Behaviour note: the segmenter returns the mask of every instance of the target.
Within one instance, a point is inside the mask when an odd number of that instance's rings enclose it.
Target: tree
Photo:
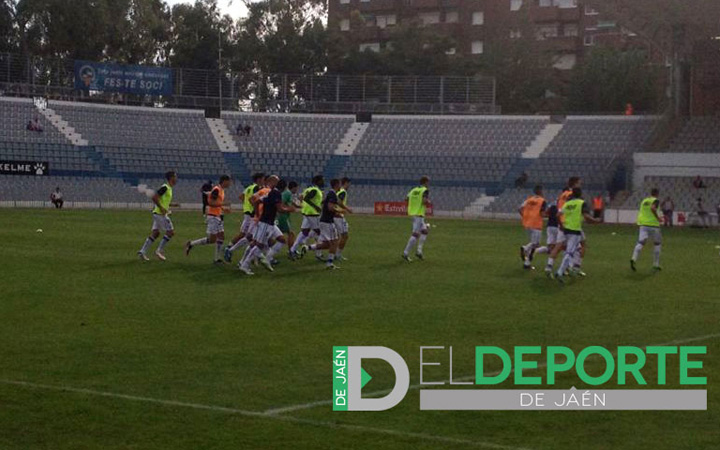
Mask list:
[[[569,106],[571,110],[578,111],[597,112],[624,111],[626,103],[631,103],[637,111],[652,111],[656,109],[661,91],[658,85],[659,76],[657,67],[649,64],[645,53],[637,50],[625,52],[613,49],[600,47],[593,50],[574,70],[569,95]]]
[[[231,51],[235,48],[231,45],[235,29],[231,16],[221,14],[216,0],[198,0],[193,4],[180,4],[173,6],[171,14],[171,32],[165,51],[169,64],[174,67],[205,69],[218,69],[218,63],[219,45],[223,50],[224,58],[228,59],[232,57]]]
[[[548,107],[548,93],[558,93],[561,88],[556,71],[553,67],[554,55],[536,36],[535,27],[527,17],[521,17],[518,21],[499,27],[493,36],[493,40],[488,46],[484,61],[484,73],[495,77],[497,102],[505,113],[522,113],[535,112]],[[508,29],[513,29],[513,37],[508,33]]]
[[[151,64],[164,62],[168,57],[164,53],[167,41],[170,37],[171,21],[170,11],[165,3],[160,0],[117,0],[109,2],[111,17],[120,18],[109,25],[112,30],[107,42],[105,55],[109,60],[130,64]]]

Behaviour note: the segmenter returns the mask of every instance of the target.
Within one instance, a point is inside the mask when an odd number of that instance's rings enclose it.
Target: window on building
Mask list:
[[[510,9],[512,11],[517,11],[521,9],[523,5],[523,0],[511,0]]]
[[[577,8],[578,5],[577,0],[553,0],[553,5],[563,9]]]
[[[586,35],[584,38],[584,45],[587,46],[594,46],[596,42],[595,37],[595,35]]]
[[[359,0],[364,3],[368,3],[371,1],[369,0]]]
[[[539,6],[542,7],[548,7],[552,6],[552,0],[539,0]]]
[[[538,40],[544,40],[549,38],[553,38],[558,36],[558,24],[550,24],[548,25],[543,25],[538,27],[536,32],[536,36]]]
[[[376,19],[376,25],[380,28],[385,28],[389,26],[393,26],[396,25],[396,15],[392,14],[393,15],[385,15],[377,16]]]
[[[379,52],[380,50],[380,43],[364,43],[360,44],[359,49],[362,52],[368,50],[375,52]]]
[[[370,14],[364,14],[363,17],[364,22],[366,27],[372,27],[376,25],[376,17]]]
[[[437,12],[430,12],[420,13],[418,16],[421,21],[423,25],[427,25],[436,24],[440,23],[440,13],[439,11]]]
[[[611,29],[616,27],[616,25],[617,25],[615,21],[603,20],[599,20],[597,24],[597,28]]]
[[[597,10],[588,5],[586,5],[585,8],[585,15],[598,15],[599,13]]]
[[[475,25],[483,25],[484,23],[484,12],[482,11],[474,11],[472,17],[472,24]]]
[[[570,70],[574,68],[577,62],[577,56],[574,54],[560,54],[555,57],[553,67],[559,70]]]
[[[454,47],[451,48],[446,51],[447,56],[448,55],[455,55],[456,53],[456,48]]]
[[[510,30],[510,38],[513,39],[518,39],[522,37],[522,32],[519,30]]]
[[[575,37],[579,35],[579,31],[578,26],[577,24],[565,24],[564,27],[564,36],[569,37]]]
[[[459,21],[459,13],[456,11],[447,11],[445,15],[445,22],[448,23],[458,23]]]
[[[476,55],[479,54],[483,54],[484,52],[484,42],[482,41],[473,41],[471,45],[471,53]]]
[[[349,4],[350,2],[350,0],[340,0],[339,3],[342,4]]]
[[[340,26],[340,30],[343,31],[349,31],[350,29],[350,20],[348,19],[342,19],[339,24]]]

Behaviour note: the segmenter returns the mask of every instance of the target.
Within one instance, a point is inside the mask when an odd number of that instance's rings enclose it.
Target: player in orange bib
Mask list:
[[[544,219],[547,209],[547,203],[543,195],[543,187],[538,185],[534,189],[534,194],[525,200],[519,210],[523,225],[527,232],[529,237],[529,243],[520,247],[520,255],[525,269],[530,270],[534,269],[531,263],[533,258],[536,253],[547,253],[547,247],[541,247],[542,233]]]
[[[214,260],[215,264],[223,264],[222,249],[224,242],[224,214],[229,212],[229,206],[225,204],[225,190],[231,186],[232,181],[229,175],[222,175],[217,185],[213,187],[208,196],[208,205],[206,219],[206,237],[187,242],[185,249],[187,256],[194,247],[212,244],[216,244]]]

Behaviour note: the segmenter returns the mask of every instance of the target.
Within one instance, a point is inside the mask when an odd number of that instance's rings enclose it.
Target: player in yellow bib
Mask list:
[[[322,210],[323,193],[322,190],[325,184],[323,175],[315,175],[312,180],[312,185],[304,190],[301,197],[302,203],[301,211],[303,218],[301,225],[301,232],[290,250],[290,258],[294,260],[300,258],[307,250],[306,241],[313,238],[317,239],[320,235],[320,217]],[[316,258],[321,259],[323,254],[316,251]]]
[[[596,219],[591,215],[590,210],[585,202],[582,198],[582,190],[577,187],[573,189],[572,194],[569,201],[565,202],[558,214],[563,218],[566,243],[565,252],[562,263],[557,272],[556,277],[559,282],[564,282],[564,275],[571,267],[574,261],[580,252],[582,243],[584,239],[583,226],[584,221],[591,223],[598,223],[602,222],[602,218]],[[572,274],[577,268],[570,272]]]
[[[173,171],[169,171],[165,175],[166,182],[157,190],[152,199],[155,206],[152,211],[153,217],[153,224],[151,233],[138,253],[139,258],[143,261],[148,261],[149,259],[146,254],[160,234],[161,231],[165,233],[155,253],[156,257],[162,261],[166,260],[164,249],[174,235],[174,229],[173,224],[169,216],[172,203],[173,193],[173,188],[177,182],[177,173]]]
[[[407,196],[407,215],[413,218],[413,225],[411,237],[409,239],[402,256],[406,261],[411,262],[410,253],[417,243],[416,256],[419,260],[424,260],[423,247],[428,235],[428,227],[425,221],[425,216],[427,208],[431,206],[428,187],[430,182],[429,177],[423,176],[420,180],[420,185],[412,189]]]
[[[660,264],[661,246],[662,248],[661,221],[658,213],[659,205],[659,190],[656,188],[651,191],[650,196],[642,200],[639,208],[637,224],[639,227],[639,237],[637,242],[630,262],[632,271],[636,271],[636,263],[648,239],[652,237],[654,242],[653,263],[653,269],[657,271],[661,270]]]

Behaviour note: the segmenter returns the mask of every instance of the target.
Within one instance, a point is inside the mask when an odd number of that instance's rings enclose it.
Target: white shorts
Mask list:
[[[638,241],[644,244],[650,238],[652,238],[656,246],[662,244],[662,237],[661,228],[657,227],[640,226],[639,231],[639,236]]]
[[[253,217],[249,215],[245,214],[244,215],[243,221],[242,223],[240,232],[246,235],[251,234],[253,230],[255,227],[256,223]]]
[[[320,225],[319,216],[303,216],[303,218],[301,226],[301,230],[316,230],[320,229]]]
[[[208,215],[206,219],[206,226],[207,224],[206,233],[208,236],[215,235],[224,232],[224,225],[223,221],[220,217]]]
[[[562,229],[558,228],[558,230],[556,236],[556,244],[564,244],[566,241],[566,235]]]
[[[347,220],[343,217],[339,217],[334,219],[334,223],[337,230],[338,234],[342,235],[344,234],[348,234],[349,230],[349,226]]]
[[[546,230],[547,238],[547,242],[546,240],[547,245],[554,245],[558,243],[558,235],[560,231],[558,227],[547,227]]]
[[[426,225],[424,217],[417,216],[413,217],[412,233],[414,234],[418,233],[418,234],[428,230],[427,223]]]
[[[526,229],[528,235],[529,241],[532,244],[538,246],[541,244],[542,236],[542,230],[532,229]]]
[[[153,214],[153,220],[152,231],[161,231],[165,232],[174,230],[173,224],[170,218],[166,216],[158,214]]]
[[[334,223],[319,222],[320,231],[319,242],[326,242],[338,240],[339,236],[338,231]]]
[[[566,248],[565,253],[568,255],[575,256],[580,250],[581,244],[583,239],[582,234],[565,234],[566,242]]]
[[[263,246],[267,246],[271,240],[276,239],[283,235],[283,234],[276,225],[263,222],[259,222],[253,238],[254,241]]]

